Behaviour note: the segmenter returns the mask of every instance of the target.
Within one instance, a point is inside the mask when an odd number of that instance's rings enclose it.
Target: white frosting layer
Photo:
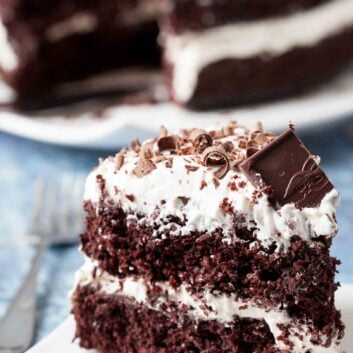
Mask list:
[[[173,89],[177,99],[184,102],[191,99],[197,84],[198,76],[201,70],[212,63],[228,58],[244,59],[258,55],[265,54],[277,57],[295,47],[310,47],[348,27],[353,25],[353,0],[334,0],[309,10],[285,17],[280,18],[238,23],[216,27],[199,32],[187,32],[180,35],[168,37],[166,41],[167,58],[174,66]]]
[[[337,226],[334,217],[339,201],[338,191],[333,190],[326,195],[318,207],[312,208],[297,209],[294,204],[288,204],[277,210],[269,203],[267,195],[263,194],[253,201],[255,189],[242,173],[231,169],[224,178],[220,180],[217,188],[214,183],[214,173],[216,169],[185,161],[191,158],[180,156],[173,156],[173,164],[171,168],[167,168],[164,163],[156,163],[156,169],[139,179],[133,172],[138,159],[135,154],[128,152],[125,158],[124,164],[120,170],[116,172],[114,159],[107,159],[90,174],[86,182],[85,199],[97,204],[102,195],[96,178],[100,174],[105,180],[105,187],[108,194],[115,204],[119,204],[127,214],[142,213],[152,223],[160,225],[159,231],[166,229],[172,229],[171,234],[182,235],[188,234],[193,231],[205,231],[212,232],[219,228],[223,229],[224,241],[230,242],[234,241],[233,220],[232,214],[226,212],[219,206],[225,198],[235,211],[244,216],[244,226],[250,229],[255,228],[256,238],[267,247],[274,242],[278,243],[278,248],[289,248],[291,236],[297,235],[309,242],[318,236],[333,237],[337,231]],[[181,226],[169,223],[168,216],[175,216],[186,220],[185,225]],[[188,172],[184,165],[198,165],[198,171]],[[233,192],[229,187],[229,183],[233,181],[240,186]],[[237,128],[234,133],[244,134],[243,128]],[[184,203],[181,198],[188,198],[188,203]],[[206,183],[201,191],[202,182]],[[133,194],[133,200],[129,195]]]
[[[16,53],[15,53],[13,48],[9,41],[8,37],[8,33],[0,17],[0,68],[5,71],[11,71],[15,70],[18,65],[18,59]]]
[[[144,304],[153,309],[158,310],[160,306],[168,300],[176,303],[179,305],[188,305],[188,315],[196,319],[207,320],[216,320],[226,325],[231,324],[235,317],[264,320],[267,324],[275,339],[276,345],[279,349],[285,350],[290,348],[289,352],[296,353],[302,353],[309,349],[313,353],[335,353],[339,352],[339,345],[335,342],[328,347],[314,345],[310,340],[310,328],[306,326],[299,327],[290,319],[285,310],[274,308],[270,310],[250,302],[245,302],[234,295],[227,295],[223,294],[215,295],[206,289],[202,296],[203,297],[191,295],[184,284],[177,289],[172,288],[167,282],[156,283],[162,290],[163,295],[152,305],[148,297],[148,288],[143,280],[130,277],[121,280],[105,272],[99,272],[94,279],[92,275],[95,264],[90,260],[86,258],[86,262],[76,274],[76,284],[83,286],[88,285],[94,287],[107,294],[118,294],[130,297],[136,301]],[[282,325],[281,324],[289,327],[290,335],[289,339],[294,348],[288,347],[280,338],[283,332],[278,325]],[[325,341],[325,336],[321,338]]]
[[[53,42],[61,40],[69,36],[76,34],[88,33],[94,31],[98,25],[98,21],[96,15],[92,13],[85,12],[81,12],[76,14],[73,16],[62,21],[52,24],[46,31],[46,36],[48,40]]]

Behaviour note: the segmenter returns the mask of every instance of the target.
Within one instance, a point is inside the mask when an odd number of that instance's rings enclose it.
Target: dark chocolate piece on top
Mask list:
[[[333,189],[333,185],[315,161],[310,153],[305,147],[292,128],[290,128],[261,150],[254,154],[240,165],[240,169],[255,186],[260,187],[270,187],[271,193],[270,198],[276,207],[291,203],[295,203],[297,208],[312,207],[319,205],[324,196]]]

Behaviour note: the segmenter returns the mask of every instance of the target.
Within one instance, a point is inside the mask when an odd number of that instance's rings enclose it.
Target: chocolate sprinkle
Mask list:
[[[276,208],[291,203],[295,203],[296,207],[300,209],[306,207],[314,207],[318,206],[326,194],[332,190],[333,186],[324,173],[317,164],[310,153],[305,147],[292,128],[289,129],[261,150],[254,154],[240,165],[240,169],[255,186],[263,188],[267,187],[271,190],[270,197]]]
[[[157,168],[156,167],[154,163],[150,160],[148,159],[141,158],[138,162],[133,172],[134,172],[135,175],[140,178],[148,174],[153,170]]]
[[[227,155],[227,153],[222,146],[211,146],[213,147],[209,147],[203,152],[202,156],[203,164],[207,166],[215,166],[219,165],[221,166],[215,174],[216,178],[221,179],[226,175],[229,170],[230,166],[229,165],[229,159]]]

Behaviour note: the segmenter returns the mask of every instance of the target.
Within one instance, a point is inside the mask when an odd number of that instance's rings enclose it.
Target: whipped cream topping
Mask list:
[[[16,69],[18,65],[18,59],[16,54],[10,42],[9,41],[7,29],[5,27],[0,17],[0,68],[4,71],[8,72],[12,71]]]
[[[220,60],[230,58],[245,59],[260,55],[279,56],[296,47],[308,47],[313,46],[325,39],[338,33],[348,27],[353,25],[353,0],[333,0],[305,11],[300,12],[285,17],[232,24],[216,27],[198,32],[186,32],[175,36],[171,35],[166,38],[166,59],[174,65],[173,89],[176,97],[181,103],[190,100],[196,88],[199,74],[203,68]]]
[[[339,202],[338,192],[334,189],[325,195],[318,207],[298,209],[294,204],[287,204],[276,210],[270,202],[267,194],[259,192],[238,169],[232,167],[223,178],[215,180],[215,173],[220,166],[207,166],[200,164],[195,155],[168,155],[173,161],[167,168],[165,162],[156,163],[155,168],[142,177],[135,175],[135,169],[140,157],[130,149],[124,156],[124,162],[118,171],[116,167],[116,158],[109,158],[102,162],[89,176],[87,180],[84,198],[97,206],[99,212],[99,204],[103,196],[106,205],[118,205],[129,215],[128,219],[135,219],[136,214],[144,214],[144,222],[148,220],[159,227],[155,235],[159,235],[164,230],[169,230],[171,234],[182,236],[194,231],[211,232],[222,228],[225,242],[237,241],[234,234],[233,225],[234,213],[242,216],[245,228],[255,229],[256,238],[265,246],[269,246],[276,242],[278,250],[285,250],[290,246],[291,238],[295,235],[310,243],[318,236],[333,237],[337,231],[335,212]],[[236,144],[239,138],[247,134],[249,130],[239,126],[234,129],[232,135],[222,138],[223,143],[229,141]],[[182,225],[171,222],[169,216],[174,216],[184,221]],[[104,179],[105,188],[102,196],[100,177]],[[237,150],[245,153],[244,149]]]
[[[99,270],[93,278],[92,274],[96,264],[92,261],[86,258],[86,263],[80,268],[76,274],[76,284],[82,286],[91,286],[106,294],[111,295],[117,294],[133,298],[136,302],[144,304],[155,310],[159,310],[160,306],[167,301],[171,301],[179,305],[188,306],[187,314],[197,320],[216,320],[228,326],[231,324],[235,317],[244,318],[251,318],[265,321],[273,335],[276,343],[277,348],[294,353],[302,353],[308,350],[312,353],[339,353],[339,343],[335,341],[328,345],[325,344],[327,339],[324,334],[321,338],[323,345],[315,345],[311,340],[310,325],[300,325],[294,322],[288,315],[285,309],[275,308],[268,309],[250,301],[246,301],[239,299],[236,295],[214,294],[206,289],[202,296],[198,296],[192,295],[186,286],[182,285],[176,289],[172,287],[166,282],[160,282],[153,284],[161,289],[162,295],[152,305],[148,295],[148,286],[143,279],[137,279],[132,277],[128,277],[122,280],[107,273]],[[282,325],[289,328],[290,335],[289,340],[289,345],[279,338],[283,335]]]

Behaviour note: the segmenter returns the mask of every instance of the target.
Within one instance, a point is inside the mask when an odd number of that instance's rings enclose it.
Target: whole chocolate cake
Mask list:
[[[334,295],[337,287],[334,277],[338,260],[330,256],[330,247],[337,230],[335,211],[339,201],[338,192],[318,165],[319,159],[306,149],[291,127],[279,137],[264,131],[259,123],[250,130],[233,122],[213,130],[191,129],[172,135],[163,127],[160,136],[142,144],[137,140],[132,142],[130,148],[102,161],[87,179],[85,197],[87,228],[81,239],[86,262],[77,273],[77,282],[72,296],[73,312],[76,322],[76,337],[82,347],[95,349],[102,353],[122,352],[173,353],[338,353],[343,330],[340,314],[335,307]]]
[[[61,0],[0,0],[0,78],[14,89],[15,98],[24,105],[37,99],[45,105],[46,97],[76,96],[112,92],[124,94],[143,90],[157,81],[162,82],[161,78],[148,80],[139,75],[141,69],[161,73],[160,57],[163,56],[163,71],[172,99],[181,105],[199,109],[224,107],[288,95],[302,91],[324,81],[349,64],[353,57],[353,0],[124,0]],[[109,80],[91,81],[93,77],[104,73]]]

